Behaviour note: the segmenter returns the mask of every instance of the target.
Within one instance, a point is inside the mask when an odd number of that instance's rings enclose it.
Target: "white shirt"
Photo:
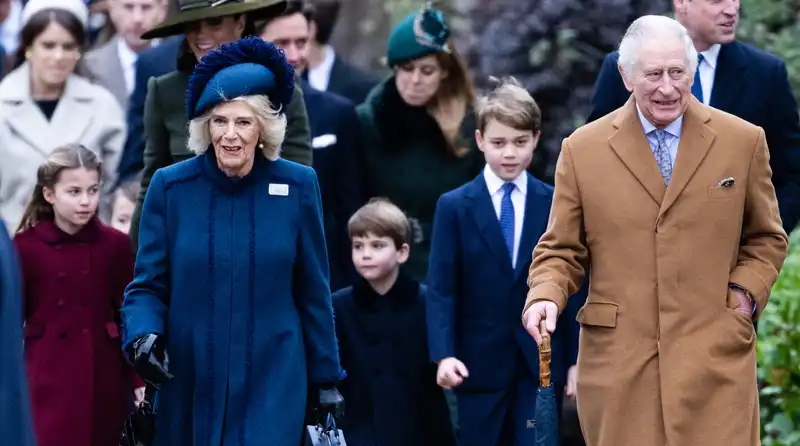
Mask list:
[[[517,260],[524,220],[527,189],[527,174],[523,171],[513,182],[516,186],[511,194],[511,199],[514,209],[514,241],[512,259],[512,268],[515,268]],[[504,193],[503,187],[506,182],[496,175],[487,165],[483,170],[483,174],[498,220],[500,219],[501,208],[501,204]]]
[[[720,44],[714,44],[707,50],[700,53],[704,58],[698,67],[700,74],[700,78],[703,95],[703,103],[709,106],[714,83],[715,71],[721,46]]]
[[[330,45],[324,45],[322,49],[323,55],[323,59],[317,67],[308,69],[308,81],[311,87],[320,91],[327,91],[329,84],[331,72],[336,58],[335,52]]]
[[[126,89],[129,95],[131,94],[134,88],[135,78],[135,65],[139,55],[129,47],[123,38],[117,38],[117,52],[123,72]]]
[[[680,139],[682,131],[682,121],[683,117],[682,115],[663,129],[666,131],[666,136],[665,141],[668,147],[668,151],[670,155],[671,167],[674,169]],[[647,139],[654,154],[658,144],[658,139],[652,131],[658,128],[647,120],[642,113],[637,103],[637,112]]]

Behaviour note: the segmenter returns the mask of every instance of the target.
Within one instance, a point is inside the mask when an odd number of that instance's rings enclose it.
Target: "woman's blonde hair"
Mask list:
[[[284,141],[286,130],[286,116],[278,109],[274,108],[266,96],[262,95],[250,95],[232,99],[231,101],[241,101],[247,104],[254,113],[260,130],[259,143],[264,156],[268,159],[273,161],[279,157],[281,145]],[[205,153],[211,143],[209,121],[214,109],[212,109],[189,122],[189,136],[187,142],[187,149],[198,155]]]
[[[449,151],[459,157],[469,152],[468,148],[458,146],[457,141],[460,136],[461,127],[469,109],[475,108],[476,94],[473,84],[468,75],[465,62],[456,49],[454,42],[448,42],[449,52],[442,52],[435,55],[436,59],[446,76],[442,81],[437,92],[428,105],[429,112],[437,122],[448,144]]]
[[[16,233],[21,232],[34,226],[39,222],[53,217],[53,207],[44,197],[44,188],[53,189],[60,179],[63,170],[80,168],[97,171],[99,178],[102,174],[102,163],[98,156],[92,151],[80,144],[69,144],[55,149],[38,169],[37,174],[37,182],[30,200],[26,208]]]

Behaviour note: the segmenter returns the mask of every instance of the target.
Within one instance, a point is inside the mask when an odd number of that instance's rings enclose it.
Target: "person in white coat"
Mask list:
[[[125,123],[123,110],[110,92],[74,74],[76,66],[82,55],[85,40],[88,11],[82,0],[29,0],[22,13],[23,24],[15,69],[0,82],[0,203],[0,216],[10,231],[15,231],[36,184],[36,170],[54,149],[64,144],[79,143],[95,151],[103,162],[103,181],[100,216],[103,220],[108,221],[111,190],[116,180],[116,172],[125,138]]]

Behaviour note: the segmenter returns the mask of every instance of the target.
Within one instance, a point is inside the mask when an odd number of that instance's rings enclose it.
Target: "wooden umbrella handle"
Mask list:
[[[540,372],[540,384],[542,387],[546,387],[550,386],[551,380],[551,373],[550,369],[551,359],[551,338],[546,328],[546,324],[544,320],[542,320],[539,325],[539,330],[542,337],[542,342],[539,348]]]

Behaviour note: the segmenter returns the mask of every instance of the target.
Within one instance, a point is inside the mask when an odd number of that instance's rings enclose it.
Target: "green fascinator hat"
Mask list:
[[[447,44],[451,31],[442,11],[432,7],[429,2],[427,6],[405,17],[392,31],[388,40],[387,62],[390,67],[426,56],[450,51]]]

